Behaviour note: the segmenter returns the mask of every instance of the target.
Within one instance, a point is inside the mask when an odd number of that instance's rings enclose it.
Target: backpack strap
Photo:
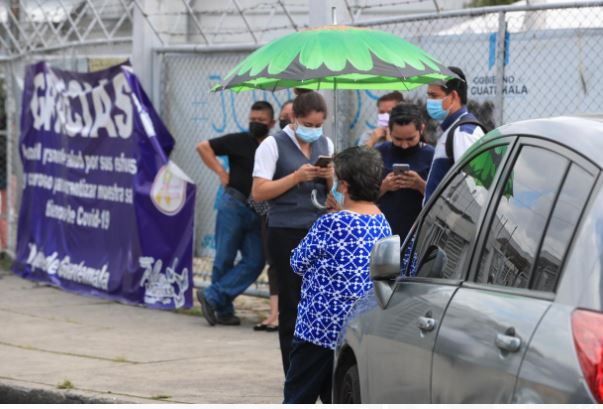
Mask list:
[[[445,143],[445,147],[446,155],[451,163],[454,163],[454,146],[453,141],[455,132],[460,126],[468,124],[472,124],[477,126],[481,128],[485,134],[489,132],[489,129],[476,119],[472,118],[462,118],[450,127],[447,133],[447,137]]]

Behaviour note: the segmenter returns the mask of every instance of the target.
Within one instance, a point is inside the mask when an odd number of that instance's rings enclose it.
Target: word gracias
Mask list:
[[[127,139],[133,134],[133,113],[132,92],[124,74],[119,72],[111,81],[103,79],[94,87],[86,82],[71,80],[67,83],[51,72],[40,72],[33,78],[34,90],[30,105],[31,112],[33,116],[33,127],[37,130],[42,130],[65,134],[71,137],[78,136],[96,138],[102,135]]]

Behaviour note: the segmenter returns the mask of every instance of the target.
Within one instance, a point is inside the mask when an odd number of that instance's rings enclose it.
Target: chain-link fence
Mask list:
[[[558,6],[492,7],[369,22],[357,24],[394,33],[419,46],[446,64],[461,67],[467,75],[469,107],[489,126],[525,119],[558,115],[603,112],[603,73],[599,68],[603,62],[603,1]],[[232,132],[246,130],[248,110],[254,101],[266,100],[273,104],[277,112],[285,101],[292,97],[291,91],[233,93],[228,91],[211,95],[207,91],[255,48],[218,47],[205,49],[197,47],[162,48],[157,50],[161,88],[159,106],[162,117],[178,142],[172,158],[197,182],[199,195],[196,217],[196,254],[201,257],[195,271],[209,275],[214,247],[215,204],[221,193],[218,179],[201,162],[194,148],[199,142]],[[376,100],[382,93],[367,91],[345,91],[338,93],[337,109],[339,146],[344,147],[355,143],[362,134],[375,128],[377,120]],[[404,94],[407,100],[425,101],[425,87]]]
[[[472,9],[369,21],[371,8],[345,1],[351,20],[356,24],[394,33],[417,45],[447,64],[461,67],[467,76],[471,109],[490,126],[523,119],[568,114],[603,112],[603,72],[597,68],[603,64],[603,0],[554,6],[540,5]],[[207,278],[211,269],[214,245],[215,205],[221,193],[218,180],[201,162],[194,148],[200,141],[247,129],[249,107],[256,100],[268,100],[278,111],[285,101],[293,97],[292,91],[211,94],[207,91],[257,46],[219,45],[245,35],[256,38],[256,44],[306,26],[307,2],[271,1],[260,7],[245,1],[239,10],[225,6],[215,10],[204,4],[184,0],[180,2],[161,2],[154,15],[142,14],[165,45],[155,50],[154,89],[148,91],[177,142],[172,159],[198,183],[196,223],[196,258],[194,269],[198,278]],[[63,69],[86,71],[117,61],[129,53],[134,12],[141,9],[139,2],[130,0],[82,1],[80,7],[65,0],[67,11],[58,16],[43,13],[45,2],[30,0],[29,12],[0,15],[0,53],[9,52],[10,58],[0,59],[0,70],[6,93],[6,198],[0,195],[0,239],[6,234],[9,250],[14,250],[21,183],[21,169],[18,147],[20,99],[24,66],[43,58]],[[329,132],[342,148],[355,143],[361,135],[375,128],[377,120],[376,100],[382,93],[367,91],[337,92],[338,132]],[[405,98],[421,102],[426,99],[423,88],[405,94]],[[267,293],[262,279],[259,285],[251,289],[252,293]],[[261,11],[267,16],[264,20],[245,21]],[[370,7],[387,10],[388,1]],[[216,25],[213,30],[205,30],[209,21]],[[3,234],[2,220],[9,221]],[[333,94],[327,94],[331,106]],[[210,41],[201,41],[204,34]]]

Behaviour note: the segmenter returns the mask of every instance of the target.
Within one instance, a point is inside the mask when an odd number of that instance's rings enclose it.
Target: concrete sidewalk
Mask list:
[[[268,309],[267,300],[239,296],[237,308],[244,324],[239,327],[209,327],[200,316],[135,307],[72,294],[22,279],[0,270],[0,403],[11,396],[7,391],[23,395],[47,397],[41,400],[89,401],[215,403],[281,403],[283,378],[277,333],[253,332],[252,326]],[[44,403],[39,400],[30,403]]]

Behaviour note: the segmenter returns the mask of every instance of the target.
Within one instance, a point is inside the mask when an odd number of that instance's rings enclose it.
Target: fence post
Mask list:
[[[15,145],[17,137],[17,125],[16,118],[17,110],[15,96],[17,91],[15,88],[15,60],[5,64],[5,88],[6,92],[5,101],[5,107],[7,120],[6,133],[6,143],[7,191],[6,195],[7,205],[7,231],[6,229],[8,253],[13,258],[16,253],[15,209],[13,207],[15,200],[15,190],[21,181],[14,181],[17,183],[12,183],[13,179],[16,175],[13,162],[18,159],[14,157]]]
[[[506,42],[507,25],[505,12],[501,11],[498,15],[498,31],[496,40],[496,85],[495,108],[495,125],[498,126],[502,125],[504,120],[504,96],[503,92],[504,86],[505,64]]]
[[[144,90],[153,97],[152,85],[153,75],[153,48],[161,44],[161,40],[158,33],[149,21],[150,17],[159,13],[160,9],[160,3],[156,0],[135,0],[132,34],[132,62],[133,68]]]

